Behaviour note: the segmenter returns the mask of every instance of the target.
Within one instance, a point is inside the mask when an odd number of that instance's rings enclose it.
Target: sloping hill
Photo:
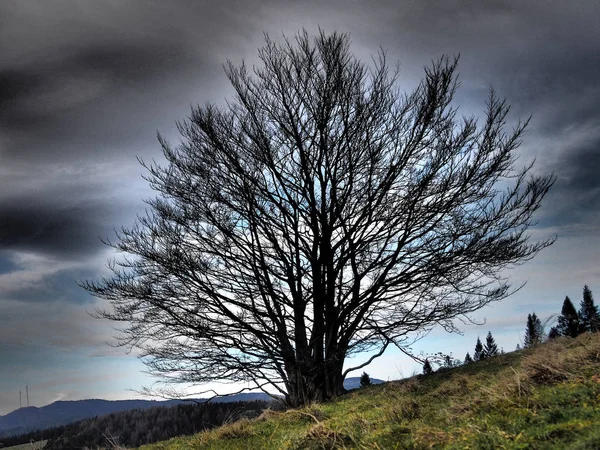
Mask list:
[[[339,448],[382,449],[407,448],[490,449],[495,448],[518,449],[545,449],[549,448],[600,449],[600,334],[585,334],[576,339],[560,338],[536,348],[499,356],[465,366],[357,390],[333,402],[285,412],[266,412],[257,419],[240,421],[214,430],[141,447],[146,450],[219,449],[328,449]]]
[[[68,423],[85,418],[136,408],[146,408],[159,405],[164,402],[136,400],[110,401],[95,399],[76,401],[59,401],[43,407],[27,407],[16,410],[0,418],[0,436],[8,436],[38,429],[43,429]]]
[[[34,407],[21,408],[4,416],[0,416],[0,438],[7,437],[67,424],[84,419],[134,409],[146,409],[159,406],[166,407],[187,403],[180,400],[157,401],[151,400],[124,400],[112,401],[96,399],[74,401],[58,401],[40,408]],[[215,402],[231,402],[261,400],[267,401],[271,398],[263,393],[243,393],[213,400]]]
[[[157,401],[151,400],[126,400],[112,401],[97,399],[74,401],[58,401],[43,407],[27,407],[16,410],[4,416],[0,416],[0,438],[14,436],[37,430],[41,430],[61,425],[65,425],[88,418],[107,415],[112,413],[137,409],[146,409],[159,406],[167,407],[190,402],[178,400]],[[214,399],[213,402],[268,401],[272,399],[267,395],[258,391],[258,393],[243,393]],[[348,389],[354,389],[360,387],[360,377],[350,377],[345,380],[344,386]],[[381,380],[374,378],[370,380],[374,384],[384,383]]]

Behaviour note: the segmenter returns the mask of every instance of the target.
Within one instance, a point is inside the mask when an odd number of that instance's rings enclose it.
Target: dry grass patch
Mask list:
[[[587,333],[573,339],[566,337],[557,339],[542,346],[532,353],[523,358],[521,365],[523,374],[530,380],[539,383],[548,383],[580,379],[582,369],[591,362],[600,361],[600,333],[591,334]]]
[[[327,416],[324,411],[322,406],[318,404],[313,404],[301,409],[291,409],[281,413],[278,417],[286,421],[291,422],[307,421],[312,422],[318,424],[327,419]]]
[[[219,439],[238,439],[250,437],[254,434],[253,429],[251,426],[252,422],[246,418],[242,418],[230,424],[222,426],[214,430],[215,436]]]
[[[456,396],[463,396],[471,392],[474,386],[467,376],[463,374],[457,374],[443,383],[434,391],[434,395],[444,398]]]
[[[399,381],[393,381],[386,384],[383,389],[382,393],[385,395],[391,392],[395,394],[397,393],[408,394],[413,394],[418,392],[421,384],[418,376],[414,376],[408,379]]]
[[[325,450],[342,449],[346,448],[354,443],[352,438],[347,434],[334,430],[322,423],[318,423],[311,427],[295,446],[292,448],[299,450],[304,450],[321,449]]]
[[[443,446],[448,444],[454,440],[454,436],[448,432],[441,429],[428,426],[423,426],[415,429],[413,438],[418,447],[423,448],[439,448],[439,446]]]
[[[563,382],[580,382],[589,378],[593,381],[593,374],[588,372],[594,368],[600,360],[600,333],[582,335],[574,339],[567,337],[562,337],[524,352],[519,364],[515,367],[511,366],[499,377],[499,381],[489,386],[482,385],[479,389],[486,397],[498,401],[515,404],[525,401],[533,400],[532,393],[537,385],[551,385]]]
[[[270,409],[266,409],[258,416],[256,420],[259,421],[269,421],[281,416],[285,412]]]

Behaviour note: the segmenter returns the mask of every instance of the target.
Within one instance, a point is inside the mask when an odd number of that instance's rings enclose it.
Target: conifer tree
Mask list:
[[[363,372],[360,378],[360,387],[362,387],[371,386],[372,384],[369,374],[365,372]]]
[[[583,331],[579,315],[569,297],[567,296],[563,303],[561,314],[558,318],[558,324],[556,329],[561,336],[568,336],[574,338]]]
[[[473,359],[476,362],[485,359],[486,355],[484,351],[483,346],[481,342],[479,337],[478,336],[477,341],[475,348]]]
[[[433,369],[431,365],[428,360],[429,359],[426,359],[423,365],[423,373],[424,375],[428,375],[432,373],[433,371]]]
[[[553,326],[550,330],[548,334],[548,339],[551,340],[561,336],[561,334],[557,327]]]
[[[486,343],[484,347],[484,351],[485,357],[490,357],[498,355],[498,347],[492,335],[491,331],[489,331],[487,336],[486,339]]]
[[[473,363],[473,360],[469,352],[467,352],[465,357],[464,362],[465,366],[467,364]]]
[[[594,303],[592,292],[586,284],[583,289],[583,298],[580,305],[580,315],[583,331],[595,332],[600,330],[600,314],[597,307]]]
[[[443,364],[445,368],[450,368],[454,367],[454,360],[453,360],[451,355],[445,355],[444,357]]]
[[[524,342],[524,347],[529,348],[534,346],[542,342],[544,335],[543,331],[543,327],[540,320],[535,313],[533,313],[528,315],[525,335]]]

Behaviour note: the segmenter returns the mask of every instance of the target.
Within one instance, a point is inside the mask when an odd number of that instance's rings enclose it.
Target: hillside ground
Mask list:
[[[31,443],[24,444],[13,446],[7,447],[3,447],[2,450],[39,450],[43,449],[47,442],[47,440],[42,440],[44,441],[39,441]]]
[[[534,348],[498,356],[468,365],[438,371],[432,374],[355,390],[331,403],[317,404],[301,409],[278,412],[267,411],[255,420],[242,420],[210,431],[144,446],[139,450],[238,449],[418,449],[435,448],[458,449],[544,449],[549,448],[600,449],[600,334],[584,334],[576,339],[560,338]]]

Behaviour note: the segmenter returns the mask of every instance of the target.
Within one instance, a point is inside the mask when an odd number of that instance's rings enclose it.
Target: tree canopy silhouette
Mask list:
[[[363,372],[360,378],[360,387],[362,387],[371,386],[372,384],[369,374],[365,372]]]
[[[524,348],[530,348],[543,342],[544,338],[544,329],[542,324],[540,320],[535,313],[528,314],[526,325],[526,329],[524,339]]]
[[[117,343],[139,349],[150,371],[170,382],[201,384],[217,380],[242,381],[283,394],[290,406],[323,400],[342,394],[344,377],[351,371],[363,368],[392,345],[406,352],[413,337],[438,325],[455,332],[454,318],[467,319],[469,314],[512,293],[503,270],[528,260],[553,240],[531,242],[527,232],[543,197],[553,183],[553,176],[532,176],[531,166],[515,169],[516,153],[526,121],[506,132],[508,105],[491,92],[483,120],[459,116],[451,101],[457,87],[457,59],[443,57],[425,69],[424,79],[412,93],[402,94],[398,87],[398,70],[390,70],[382,51],[369,66],[351,55],[348,35],[321,32],[312,40],[305,31],[279,44],[268,38],[259,53],[262,64],[251,69],[227,63],[224,70],[237,95],[222,108],[211,104],[193,108],[189,120],[178,125],[184,140],[175,148],[159,137],[167,165],[141,163],[148,171],[147,180],[158,194],[132,228],[121,230],[113,247],[127,256],[112,263],[112,276],[83,284],[93,295],[109,300],[111,307],[97,315],[125,324]],[[348,357],[369,351],[369,359],[353,365]]]
[[[583,292],[583,298],[580,304],[580,316],[582,331],[596,332],[600,330],[600,314],[597,307],[594,302],[592,292],[587,285],[584,285]]]
[[[425,375],[429,375],[433,373],[433,369],[431,364],[428,359],[425,359],[425,361],[423,365],[423,374]]]
[[[569,336],[573,338],[577,337],[583,331],[583,327],[580,316],[574,306],[572,302],[568,296],[566,296],[561,310],[561,314],[558,318],[558,322],[556,330],[561,336]]]
[[[493,337],[491,331],[489,331],[486,337],[486,342],[484,346],[483,352],[485,353],[485,357],[491,357],[496,356],[500,353],[499,352],[497,345],[494,338]]]
[[[481,342],[480,338],[478,336],[474,352],[473,359],[475,362],[480,361],[486,358],[488,356],[487,355]]]
[[[469,352],[467,352],[464,360],[464,364],[469,364],[474,362],[472,357],[471,356]]]

